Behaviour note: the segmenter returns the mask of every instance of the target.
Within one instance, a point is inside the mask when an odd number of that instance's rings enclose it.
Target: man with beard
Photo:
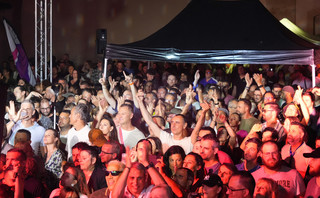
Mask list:
[[[269,141],[263,143],[260,151],[260,155],[263,163],[262,167],[258,170],[252,173],[253,176],[256,182],[261,178],[270,178],[276,181],[279,186],[279,197],[293,197],[301,195],[305,192],[305,187],[304,182],[300,174],[294,169],[284,166],[280,163],[281,161],[278,145],[275,142]]]
[[[304,127],[301,123],[297,122],[292,122],[291,125],[290,129],[287,135],[287,144],[282,148],[281,153],[282,159],[286,161],[289,165],[291,168],[295,168],[301,175],[303,177],[305,176],[307,169],[307,168],[310,163],[310,159],[303,157],[303,153],[308,153],[312,151],[312,150],[313,149],[306,145],[306,144],[303,140],[305,135],[305,131]]]
[[[41,117],[40,118],[38,122],[41,126],[43,126],[46,130],[50,128],[53,128],[54,124],[53,123],[53,113],[51,111],[51,106],[49,100],[45,98],[42,98],[40,102],[40,112],[39,112]]]
[[[241,121],[240,125],[239,130],[244,130],[248,132],[250,132],[250,131],[254,124],[260,123],[259,122],[259,120],[251,115],[250,111],[251,109],[251,103],[249,100],[245,99],[240,99],[237,105],[237,113],[241,115]]]
[[[258,153],[261,145],[261,140],[257,138],[250,138],[252,139],[248,139],[245,143],[244,156],[244,161],[240,164],[236,165],[236,168],[240,171],[244,170],[249,172],[252,173],[257,170],[260,169],[260,166],[257,161],[258,157]]]
[[[320,195],[320,148],[318,148],[313,151],[314,152],[302,154],[304,155],[303,156],[307,158],[311,158],[311,161],[309,167],[310,167],[309,172],[310,175],[315,176],[308,182],[307,189],[305,195],[305,197],[316,197]]]

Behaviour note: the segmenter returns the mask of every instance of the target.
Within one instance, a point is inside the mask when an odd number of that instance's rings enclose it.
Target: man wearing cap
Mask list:
[[[302,155],[306,158],[311,158],[309,173],[312,176],[314,176],[308,183],[305,195],[305,197],[319,197],[320,193],[320,148],[318,148],[316,149],[310,153],[305,153]]]
[[[280,98],[286,101],[285,104],[288,104],[292,102],[293,100],[294,94],[295,92],[292,86],[286,85],[288,86],[284,86],[282,89],[282,92],[280,96]]]
[[[218,198],[222,191],[222,188],[223,184],[220,177],[219,176],[215,174],[209,173],[210,174],[206,175],[202,183],[202,189],[203,197],[206,198]]]

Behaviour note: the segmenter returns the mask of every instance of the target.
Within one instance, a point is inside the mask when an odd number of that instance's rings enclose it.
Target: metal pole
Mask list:
[[[316,65],[314,64],[311,65],[312,69],[312,87],[315,87],[316,85],[315,77],[316,75]]]
[[[44,0],[44,5],[45,3],[44,10],[44,24],[45,28],[44,35],[44,54],[45,58],[44,62],[45,76],[45,80],[48,79],[48,75],[47,72],[48,74],[47,65],[47,57],[48,53],[47,46],[47,27],[48,29],[47,24],[48,21],[47,16],[47,0]],[[51,81],[50,81],[51,83],[53,82]]]
[[[38,62],[37,55],[38,57],[37,41],[38,40],[37,37],[38,28],[37,23],[37,0],[35,0],[35,28],[34,26],[35,30],[35,78],[37,81],[38,75]]]
[[[50,82],[52,82],[52,23],[53,25],[52,20],[52,0],[50,0],[50,21],[49,28],[50,28],[49,30],[50,34],[49,32],[50,36],[50,42],[49,40],[50,47],[49,52],[50,50],[50,58],[49,56],[50,60]]]
[[[39,44],[40,50],[40,80],[42,83],[43,79],[43,23],[42,25],[43,19],[43,3],[44,2],[40,1],[40,46]]]

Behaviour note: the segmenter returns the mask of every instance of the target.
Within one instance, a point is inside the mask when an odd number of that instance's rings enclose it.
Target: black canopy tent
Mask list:
[[[192,0],[176,17],[165,26],[158,31],[143,40],[127,44],[108,44],[106,48],[106,59],[118,59],[139,60],[177,62],[198,63],[208,63],[223,64],[227,63],[244,64],[283,64],[314,65],[314,50],[317,46],[299,37],[285,27],[257,0]]]

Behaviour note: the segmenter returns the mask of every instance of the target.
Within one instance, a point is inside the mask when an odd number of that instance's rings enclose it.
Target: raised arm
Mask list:
[[[245,78],[246,82],[246,86],[244,90],[240,96],[239,98],[242,99],[246,98],[248,91],[251,85],[253,80],[252,81],[252,77],[251,79],[248,73],[246,73]]]
[[[125,71],[123,71],[123,73],[125,77],[126,82],[129,84],[132,94],[133,98],[133,100],[135,107],[139,109],[139,107],[140,109],[139,104],[136,97],[137,90],[133,82],[133,78],[132,74],[128,75],[125,74]]]
[[[297,100],[297,101],[300,105],[303,116],[306,122],[306,124],[308,124],[310,119],[310,113],[302,97],[303,88],[302,90],[300,86],[298,86],[298,88],[295,92],[295,97]]]
[[[201,106],[203,110],[197,122],[195,127],[192,132],[191,137],[191,141],[193,145],[197,140],[197,138],[199,134],[200,130],[203,125],[205,121],[205,117],[206,113],[210,110],[210,106],[206,101],[205,103],[201,103]]]
[[[195,96],[195,92],[193,90],[192,86],[190,85],[186,93],[186,103],[182,110],[181,114],[184,115],[186,115],[189,110],[189,108],[192,104],[194,96]]]
[[[10,101],[9,104],[9,109],[7,106],[7,110],[9,115],[10,123],[9,121],[6,125],[7,131],[7,136],[11,135],[10,131],[11,131],[16,122],[17,122],[21,119],[20,115],[21,117],[21,108],[16,114],[14,101]],[[2,137],[5,138],[10,138],[8,137]]]
[[[262,94],[263,96],[266,91],[263,84],[262,83],[262,74],[254,74],[253,77],[256,83]]]
[[[153,120],[152,117],[147,110],[143,102],[144,94],[145,93],[141,90],[139,90],[136,97],[140,107],[141,115],[142,113],[143,118],[148,125],[151,129],[150,133],[152,132],[151,136],[152,135],[154,135],[159,138],[160,138],[160,134],[161,130]]]
[[[112,96],[106,86],[106,82],[104,77],[103,77],[101,78],[100,78],[99,82],[102,86],[103,93],[105,98],[106,98],[107,101],[114,110],[116,107],[116,101]],[[113,83],[112,81],[111,83]],[[111,87],[111,84],[110,85]]]
[[[236,134],[231,127],[227,121],[227,119],[224,119],[223,122],[230,137],[229,142],[229,144],[232,149],[235,148],[237,142],[236,138]]]
[[[147,149],[149,143],[145,141],[141,143],[146,145],[142,146],[144,147],[140,147],[138,152],[142,153],[140,154],[142,155],[138,155],[138,159],[139,163],[140,163],[145,167],[149,167],[147,170],[148,174],[149,174],[151,179],[155,185],[158,185],[165,184],[165,180],[164,179],[156,169],[153,165],[150,166],[149,159],[149,155]]]
[[[169,177],[163,172],[163,168],[165,165],[163,161],[163,158],[159,159],[158,160],[158,164],[157,162],[156,167],[159,171],[159,172],[165,181],[172,190],[174,194],[178,197],[183,197],[183,193],[179,187],[179,186],[174,180]]]
[[[123,197],[125,188],[126,186],[126,182],[130,171],[131,165],[130,155],[130,151],[129,147],[126,147],[126,167],[123,171],[116,183],[114,188],[112,192],[112,197]]]

